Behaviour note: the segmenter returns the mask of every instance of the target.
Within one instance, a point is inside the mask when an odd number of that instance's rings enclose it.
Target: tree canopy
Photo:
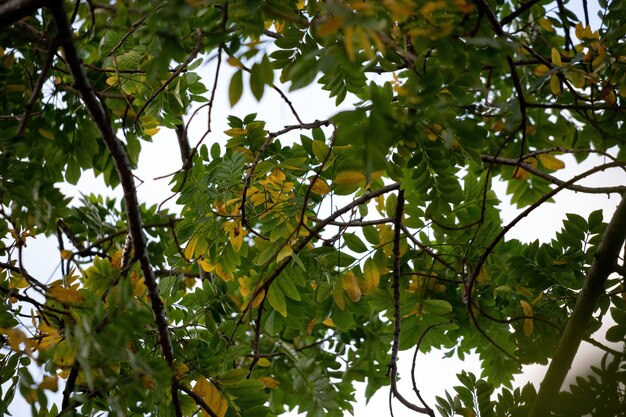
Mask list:
[[[626,184],[584,185],[584,180],[597,173],[625,171],[626,3],[529,0],[230,0],[5,0],[0,3],[0,255],[1,412],[5,413],[17,394],[25,397],[34,415],[275,416],[293,408],[310,416],[341,416],[352,410],[356,380],[367,383],[366,397],[389,385],[391,403],[430,416],[471,416],[624,415],[625,353],[591,337],[606,322],[606,340],[622,343],[626,335],[625,268],[622,255],[626,234],[626,202],[622,199],[609,219],[599,209],[584,217],[563,206],[562,227],[550,241],[521,242],[506,235],[529,214],[563,191],[623,197]],[[174,131],[180,146],[180,169],[171,176],[173,211],[139,202],[134,174],[143,147],[161,128]],[[460,372],[458,387],[443,387],[435,402],[421,397],[415,357],[436,348],[460,357],[477,351],[483,375]],[[289,107],[291,122],[273,127],[256,115],[230,112],[227,131],[213,132],[216,97],[227,95],[233,106],[248,92],[258,99],[274,93]],[[23,255],[32,239],[43,235],[57,237],[58,252],[37,255],[59,258],[60,267],[51,278],[31,274]],[[331,98],[342,108],[326,119],[303,120],[289,97],[292,91],[304,88]],[[563,381],[582,340],[607,351],[600,365],[564,393]],[[117,196],[109,199],[86,192],[79,200],[61,191],[60,183],[76,184],[86,171],[93,171]],[[512,377],[525,365],[551,362],[540,388],[511,386]],[[564,177],[563,153],[576,164],[593,159],[593,168]],[[509,199],[521,211],[512,221],[504,222],[498,204]],[[399,351],[415,349],[414,363],[398,365]],[[204,133],[188,127],[202,113],[209,121]],[[413,392],[399,392],[398,377],[413,380]],[[212,77],[200,77],[199,70],[210,61]],[[506,183],[506,194],[497,195],[493,183]],[[46,395],[58,390],[57,402]]]

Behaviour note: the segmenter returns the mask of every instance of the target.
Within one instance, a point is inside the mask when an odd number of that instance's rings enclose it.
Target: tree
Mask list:
[[[19,390],[37,416],[117,414],[240,416],[277,415],[294,406],[311,416],[339,416],[352,409],[355,381],[367,381],[367,397],[388,384],[394,400],[419,414],[529,416],[624,414],[624,353],[591,338],[593,333],[612,316],[607,340],[621,342],[626,334],[624,266],[621,254],[626,234],[626,202],[622,200],[606,223],[600,209],[587,217],[566,213],[561,231],[549,242],[524,242],[506,237],[512,228],[563,190],[600,195],[624,195],[626,185],[589,186],[578,183],[596,173],[625,169],[624,128],[626,87],[625,5],[600,0],[601,26],[593,27],[586,0],[577,8],[565,1],[417,0],[360,1],[272,0],[75,1],[7,0],[0,4],[0,222],[0,267],[3,412]],[[482,357],[483,376],[459,373],[460,386],[431,403],[424,401],[413,378],[414,393],[399,392],[395,381],[415,375],[398,371],[398,352],[409,348],[418,353],[440,348],[460,356],[474,350]],[[160,129],[175,130],[180,146],[181,169],[170,178],[178,212],[138,203],[133,172],[143,145]],[[207,143],[216,95],[227,93],[233,106],[246,89],[257,98],[278,93],[291,109],[295,122],[273,131],[255,114],[229,116],[225,142]],[[289,99],[289,90],[320,87],[339,103],[358,101],[327,120],[302,120]],[[59,252],[61,268],[53,282],[31,275],[22,257],[31,238],[57,235]],[[607,351],[601,366],[566,392],[558,393],[582,339]],[[74,184],[90,169],[118,194],[117,199],[85,194],[76,205],[57,188],[62,181]],[[530,385],[513,389],[509,383],[523,364],[551,363],[538,392]],[[511,200],[522,212],[512,221],[504,224],[492,184],[504,181]],[[598,165],[570,178],[558,178],[564,164],[558,154],[572,154],[577,164],[599,154]],[[200,111],[208,114],[209,125],[203,135],[191,135],[188,126]],[[205,61],[217,62],[213,80],[201,79],[194,70]],[[60,403],[50,404],[45,392],[63,387]]]

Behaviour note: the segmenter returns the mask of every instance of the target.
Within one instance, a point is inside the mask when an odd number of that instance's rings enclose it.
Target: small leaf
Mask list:
[[[342,280],[342,286],[350,298],[354,302],[358,302],[361,297],[361,290],[358,285],[357,277],[355,276],[353,272],[350,271],[343,275]]]
[[[555,95],[559,95],[561,92],[560,80],[556,74],[552,74],[550,78],[550,88],[551,92]]]
[[[53,286],[48,291],[48,295],[52,298],[62,303],[76,304],[80,304],[84,299],[83,295],[79,291],[75,289],[71,289],[58,286]]]
[[[280,385],[280,381],[274,378],[270,377],[259,377],[258,379],[266,388],[270,388],[270,389],[278,387]],[[260,363],[263,358],[258,362]]]
[[[289,257],[293,252],[292,246],[286,245],[278,253],[276,261],[279,262],[280,262],[287,257]]]
[[[242,95],[243,87],[242,71],[241,69],[236,72],[231,79],[229,89],[229,99],[231,107],[234,106],[238,102]]]
[[[357,185],[365,181],[365,176],[363,173],[356,171],[344,171],[339,173],[338,173],[333,182],[338,185]]]
[[[367,251],[367,247],[362,241],[362,240],[355,235],[351,233],[345,233],[343,236],[344,241],[349,249],[357,253],[363,253]]]
[[[551,48],[551,55],[552,63],[557,66],[561,66],[561,56],[559,52],[555,47]]]
[[[275,310],[279,312],[283,317],[287,317],[286,301],[283,293],[277,286],[271,285],[267,294],[267,298],[269,302]]]
[[[539,156],[539,160],[543,166],[547,169],[552,170],[557,170],[565,168],[565,163],[554,156],[550,154],[540,154]]]
[[[314,180],[313,184],[311,186],[311,192],[312,192],[319,195],[325,195],[329,193],[330,193],[330,188],[326,182],[322,179],[313,176],[309,178],[309,182]]]
[[[192,260],[195,254],[195,249],[198,239],[198,235],[194,235],[189,241],[185,249],[184,253],[186,260]]]
[[[533,310],[531,304],[523,300],[519,300],[522,307],[524,314],[524,316],[528,317],[532,317],[533,315]],[[524,332],[525,336],[530,336],[533,332],[533,322],[532,318],[528,318],[524,319]]]
[[[380,281],[380,273],[377,267],[372,258],[368,258],[365,262],[363,268],[363,281],[360,282],[361,293],[365,295],[369,294],[378,288]]]

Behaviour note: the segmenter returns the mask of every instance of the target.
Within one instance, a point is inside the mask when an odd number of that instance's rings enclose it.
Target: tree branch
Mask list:
[[[65,12],[63,0],[54,0],[49,4],[57,27],[59,41],[65,53],[66,60],[78,90],[99,131],[106,146],[113,159],[124,193],[125,208],[136,257],[139,261],[144,278],[158,330],[160,347],[167,364],[172,368],[174,364],[173,349],[168,328],[168,324],[154,274],[146,247],[146,239],[142,229],[142,220],[132,172],[129,160],[122,143],[115,135],[111,126],[108,115],[103,105],[96,95],[92,86],[85,73],[75,44],[72,37],[72,30]],[[177,391],[175,387],[175,377],[172,377],[172,400],[178,417],[182,416]]]
[[[44,6],[44,2],[40,0],[9,0],[0,5],[0,29],[11,25],[24,17],[30,16],[35,13],[35,11]]]
[[[590,187],[573,184],[565,185],[565,181],[559,179],[538,169],[527,163],[519,160],[492,156],[490,155],[481,155],[481,160],[485,162],[491,162],[502,165],[514,166],[519,167],[553,184],[560,186],[564,185],[564,188],[573,191],[591,194],[605,194],[618,193],[623,194],[626,190],[626,186],[598,187]]]
[[[541,384],[539,392],[532,406],[529,417],[542,417],[548,415],[556,397],[570,368],[598,301],[604,290],[604,285],[618,260],[621,249],[626,239],[626,193],[625,193],[605,231],[586,276],[584,284],[579,294],[573,311],[566,325],[546,374]]]
[[[397,364],[401,327],[400,298],[401,291],[400,284],[400,242],[402,226],[402,218],[404,210],[404,191],[400,189],[398,195],[396,209],[394,217],[394,234],[393,257],[394,261],[393,268],[393,288],[394,310],[394,331],[391,358],[388,367],[390,374],[391,391],[396,398],[404,405],[413,411],[434,417],[434,411],[429,407],[420,407],[410,402],[400,394],[397,388]]]

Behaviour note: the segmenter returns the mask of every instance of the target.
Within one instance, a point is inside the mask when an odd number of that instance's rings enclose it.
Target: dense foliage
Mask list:
[[[569,213],[552,241],[525,243],[506,236],[528,214],[563,190],[602,195],[625,193],[626,185],[588,186],[577,183],[595,173],[625,168],[626,3],[525,0],[327,0],[118,0],[114,1],[8,0],[0,2],[0,256],[1,410],[5,412],[18,391],[31,406],[33,415],[139,415],[272,416],[294,408],[311,416],[341,416],[352,409],[355,381],[367,382],[367,396],[390,384],[394,402],[426,415],[535,416],[558,415],[624,415],[625,354],[590,338],[603,322],[615,321],[605,337],[623,342],[626,332],[622,249],[626,233],[626,202],[607,220],[599,209],[587,217]],[[436,348],[461,357],[474,350],[481,356],[483,375],[459,374],[459,387],[443,387],[436,403],[424,402],[414,381],[414,392],[398,392],[397,377],[411,378],[411,372],[398,372],[398,351],[412,349],[423,352]],[[161,129],[173,129],[179,141],[181,168],[170,181],[178,208],[172,212],[138,203],[133,175],[142,147]],[[210,132],[216,96],[227,94],[233,106],[247,90],[257,99],[278,93],[292,111],[293,122],[273,131],[255,114],[231,114],[226,132]],[[57,236],[59,252],[39,255],[60,257],[60,268],[51,281],[30,274],[23,257],[32,238],[42,235]],[[554,402],[581,340],[588,340],[607,351],[602,364]],[[306,87],[347,107],[326,120],[301,120],[288,92]],[[58,184],[75,184],[88,169],[117,191],[114,199],[87,194],[72,204]],[[510,382],[523,364],[544,363],[552,361],[538,394],[532,386],[512,389]],[[503,223],[492,182],[501,180],[521,214],[510,223]],[[559,178],[566,152],[580,162],[599,154],[597,165],[573,177]],[[189,132],[189,122],[200,113],[209,114],[207,132]],[[213,77],[201,78],[196,69],[205,61],[216,63]],[[590,9],[600,9],[600,27],[592,27]],[[60,389],[58,404],[48,400],[46,393]]]

